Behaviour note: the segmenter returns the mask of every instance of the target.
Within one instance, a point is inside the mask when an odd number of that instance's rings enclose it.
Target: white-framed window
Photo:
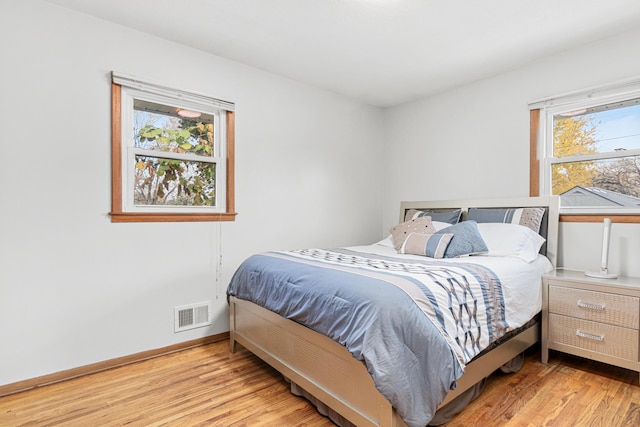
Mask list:
[[[560,195],[560,214],[569,215],[640,215],[640,80],[632,80],[550,98],[530,104],[531,110],[540,109],[537,142],[537,150],[539,162],[539,186],[541,195]]]
[[[179,221],[202,220],[231,220],[236,215],[233,211],[233,198],[234,104],[195,93],[175,89],[134,77],[112,72],[113,117],[112,138],[112,221]]]

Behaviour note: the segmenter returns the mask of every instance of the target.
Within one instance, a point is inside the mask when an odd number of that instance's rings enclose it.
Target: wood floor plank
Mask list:
[[[231,355],[227,342],[219,342],[189,349],[133,364],[0,398],[0,427],[74,426],[129,426],[160,427],[168,426],[285,427],[292,426],[325,427],[334,425],[304,399],[291,394],[287,382],[274,370],[243,348]],[[484,392],[446,426],[506,426],[510,427],[567,426],[611,427],[640,425],[640,390],[637,373],[552,351],[548,365],[541,364],[539,351],[534,349],[527,354],[523,368],[515,374],[493,374],[487,381]]]
[[[638,384],[637,373],[608,365],[554,352],[552,351],[548,366],[540,362],[539,353],[536,349],[527,353],[525,364],[519,372],[514,374],[494,374],[488,380],[483,394],[446,425],[450,427],[465,426],[505,426],[512,427],[567,426],[613,427],[630,425],[639,426],[636,406],[640,397],[640,388]]]

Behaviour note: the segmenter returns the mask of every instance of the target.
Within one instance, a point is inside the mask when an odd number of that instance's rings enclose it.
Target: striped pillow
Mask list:
[[[420,255],[438,259],[443,258],[447,247],[454,235],[449,233],[441,234],[424,234],[412,232],[406,239],[400,249],[400,253],[405,254],[409,254]]]
[[[479,223],[506,223],[522,225],[531,229],[536,233],[539,233],[540,228],[545,211],[545,208],[524,208],[502,209],[470,208],[468,211],[467,220],[473,220]]]

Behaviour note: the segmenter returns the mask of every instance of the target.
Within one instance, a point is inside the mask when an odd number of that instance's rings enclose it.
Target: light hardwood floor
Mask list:
[[[218,342],[99,373],[0,398],[0,426],[289,426],[332,426],[332,422],[318,413],[306,400],[290,395],[286,382],[275,371],[244,349],[234,354],[229,354],[227,342]],[[446,426],[640,426],[640,390],[637,373],[553,352],[548,365],[540,364],[538,349],[527,352],[526,365],[516,374],[495,374],[489,379],[482,395]]]

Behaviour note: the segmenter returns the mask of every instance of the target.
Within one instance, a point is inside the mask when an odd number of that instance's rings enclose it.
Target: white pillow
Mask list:
[[[378,245],[384,246],[386,247],[395,248],[394,241],[393,243],[393,238],[391,234],[390,234],[385,238],[376,243]]]
[[[516,224],[502,223],[478,223],[478,229],[488,248],[488,252],[481,255],[487,256],[506,257],[511,256],[520,258],[529,263],[535,260],[542,245],[546,241],[543,237],[536,233],[528,227]]]
[[[445,222],[437,221],[432,221],[432,224],[436,230],[437,231],[439,231],[443,229],[452,225],[453,224]]]

